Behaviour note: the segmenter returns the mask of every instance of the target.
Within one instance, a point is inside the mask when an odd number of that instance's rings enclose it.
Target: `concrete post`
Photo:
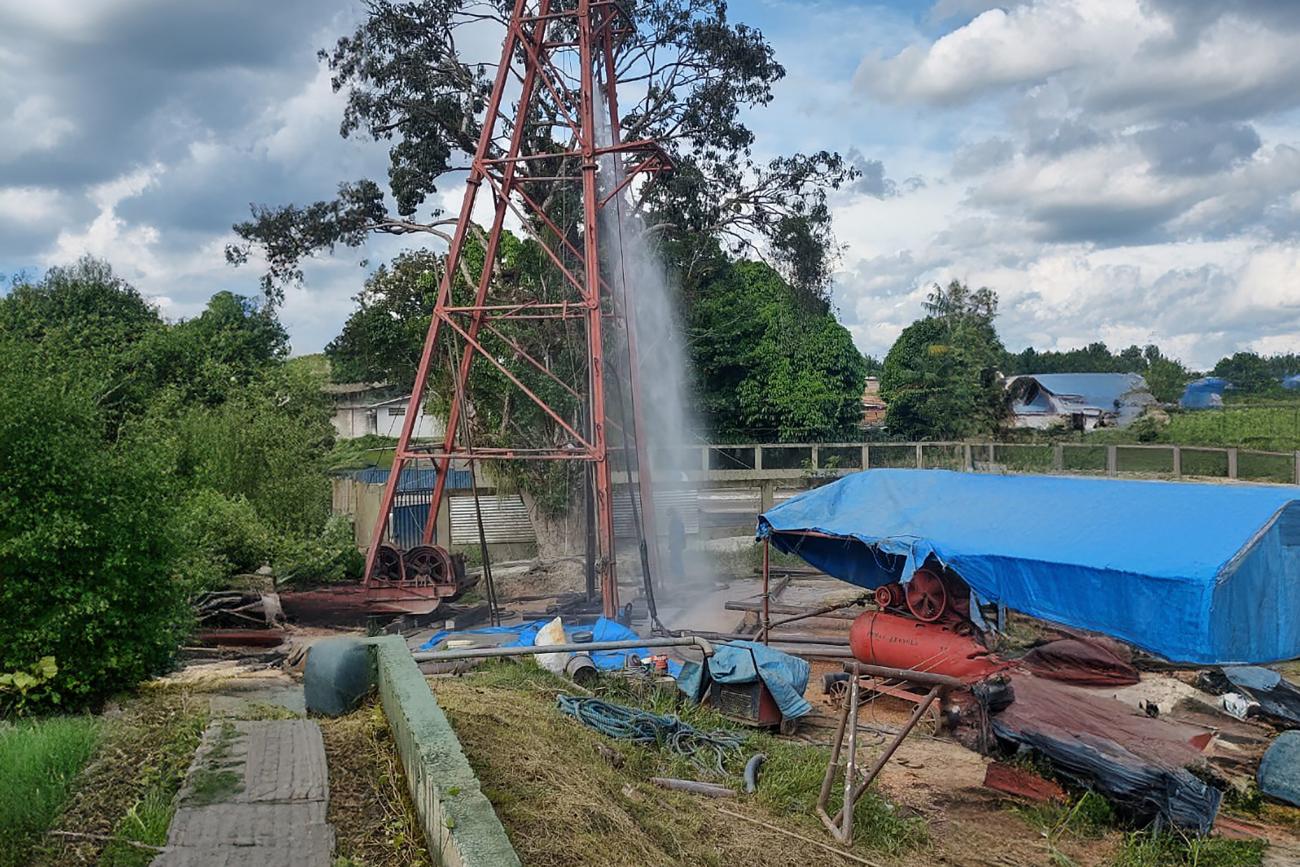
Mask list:
[[[754,470],[763,470],[763,445],[754,445]]]
[[[1172,470],[1174,478],[1181,478],[1182,472],[1181,447],[1176,445],[1172,448]]]
[[[1295,484],[1300,485],[1300,451],[1296,451],[1294,458],[1294,478]]]
[[[1234,447],[1228,449],[1228,479],[1238,479],[1238,449]]]
[[[760,513],[765,512],[770,509],[775,505],[775,489],[776,485],[775,481],[765,481],[760,484]]]
[[[994,464],[995,460],[995,444],[991,442],[987,446],[987,461],[990,466]]]
[[[863,470],[870,469],[870,445],[864,443],[862,446],[862,451],[861,464]],[[1298,467],[1300,467],[1300,459],[1298,459]],[[1300,476],[1300,468],[1296,471]]]
[[[819,456],[820,458],[819,446],[815,445],[811,445],[811,465],[813,469],[820,469],[820,463]]]
[[[701,467],[701,471],[708,472],[710,468],[710,455],[711,449],[707,445],[701,449],[702,458]]]
[[[1052,467],[1055,472],[1061,472],[1064,468],[1064,462],[1063,445],[1057,442],[1053,447]]]
[[[1118,470],[1117,445],[1107,445],[1107,474],[1113,476],[1117,474]]]
[[[963,443],[963,467],[964,471],[970,472],[974,470],[972,450],[970,443]]]
[[[915,446],[915,454],[916,468],[920,469],[924,467],[923,456],[923,445],[919,441]]]

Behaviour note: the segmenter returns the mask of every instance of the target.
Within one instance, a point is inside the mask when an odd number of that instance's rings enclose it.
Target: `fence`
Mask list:
[[[978,472],[1065,473],[1230,480],[1300,484],[1300,451],[1272,451],[1158,444],[1002,443],[911,442],[897,443],[761,444],[697,446],[699,470],[694,475],[704,480],[737,481],[838,475],[867,468],[940,468]]]

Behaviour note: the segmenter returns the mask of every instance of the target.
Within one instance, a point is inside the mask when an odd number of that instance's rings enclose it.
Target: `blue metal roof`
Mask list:
[[[1035,381],[1048,392],[1061,397],[1077,397],[1080,403],[1086,406],[1113,412],[1122,398],[1132,392],[1146,390],[1146,382],[1141,375],[1134,373],[1062,373],[1058,374],[1031,374],[1024,377]]]
[[[436,478],[436,470],[432,468],[423,468],[405,467],[402,472],[398,487],[399,492],[407,492],[433,490]],[[356,480],[365,484],[386,485],[391,471],[387,468],[372,467],[352,471],[348,474]],[[452,469],[448,472],[447,488],[453,490],[469,489],[471,485],[471,477],[468,470]]]

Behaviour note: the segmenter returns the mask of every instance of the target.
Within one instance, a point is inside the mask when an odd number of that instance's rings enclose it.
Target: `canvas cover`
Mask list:
[[[879,469],[860,472],[787,500],[759,516],[757,535],[840,579],[868,588],[909,577],[931,557],[957,571],[982,602],[997,602],[1039,618],[1110,635],[1173,661],[1201,664],[1260,663],[1300,657],[1300,491],[1291,487],[1138,481],[1052,476],[1007,476],[944,471]]]

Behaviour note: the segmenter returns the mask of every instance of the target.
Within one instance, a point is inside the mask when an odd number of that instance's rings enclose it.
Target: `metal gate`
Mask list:
[[[389,524],[390,537],[396,546],[405,550],[421,544],[424,525],[428,515],[432,497],[432,488],[406,491],[400,491],[396,494]]]

